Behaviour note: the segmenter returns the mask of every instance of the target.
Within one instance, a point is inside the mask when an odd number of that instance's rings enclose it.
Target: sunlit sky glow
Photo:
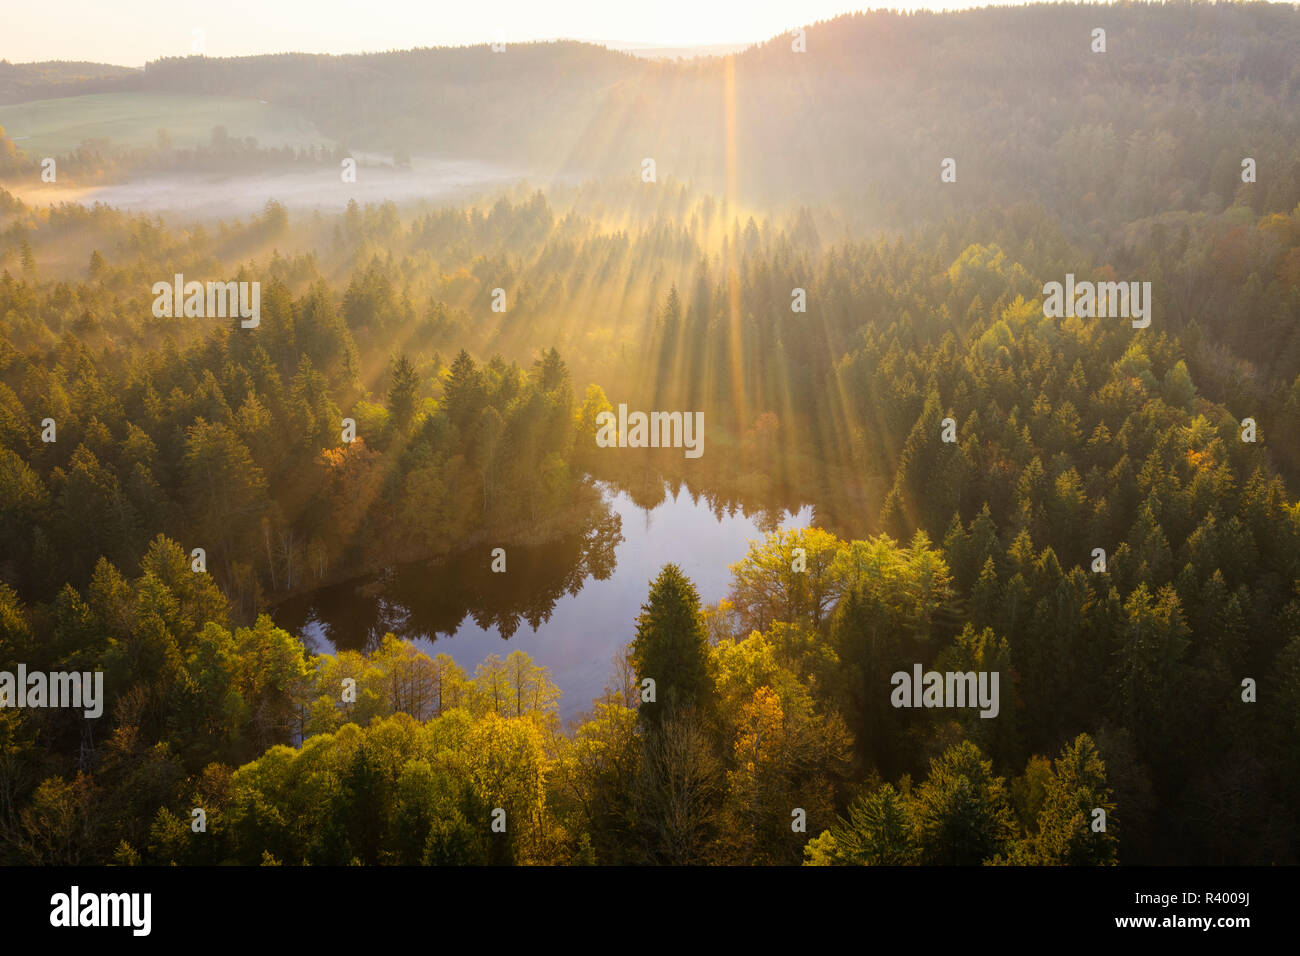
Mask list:
[[[191,54],[196,30],[202,31],[207,55],[215,57],[284,52],[349,53],[407,48],[570,38],[617,45],[678,46],[762,41],[792,28],[872,6],[905,9],[955,9],[988,4],[958,0],[877,4],[847,0],[688,0],[486,0],[452,3],[424,0],[68,0],[57,4],[6,2],[0,38],[0,57],[14,63],[48,60],[82,60],[137,66],[159,57]]]

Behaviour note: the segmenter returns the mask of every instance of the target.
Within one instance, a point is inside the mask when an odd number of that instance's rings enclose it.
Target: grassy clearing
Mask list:
[[[166,130],[174,147],[189,147],[210,141],[213,127],[223,124],[232,138],[254,137],[263,146],[301,145],[330,142],[298,111],[251,99],[187,94],[111,93],[33,101],[0,107],[0,124],[26,154],[40,156],[66,154],[88,139],[106,139],[115,145],[136,147],[156,144],[159,129]]]

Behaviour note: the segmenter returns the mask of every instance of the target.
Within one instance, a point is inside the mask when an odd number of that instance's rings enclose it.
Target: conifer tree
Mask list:
[[[706,713],[711,711],[714,693],[707,667],[708,652],[707,641],[697,589],[676,564],[667,564],[652,584],[648,600],[637,620],[637,631],[632,647],[636,675],[639,686],[648,678],[655,682],[655,702],[641,704],[640,713],[646,727],[657,728],[666,714],[694,707]]]

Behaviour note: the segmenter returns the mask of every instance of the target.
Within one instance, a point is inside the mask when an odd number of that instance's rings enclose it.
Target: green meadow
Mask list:
[[[106,139],[116,145],[135,147],[157,144],[158,129],[166,130],[173,147],[190,147],[210,141],[213,126],[225,126],[231,138],[253,137],[263,146],[303,145],[328,142],[315,126],[297,111],[248,98],[186,94],[144,93],[109,93],[43,100],[0,106],[0,125],[28,155],[58,155],[73,151],[86,139]]]

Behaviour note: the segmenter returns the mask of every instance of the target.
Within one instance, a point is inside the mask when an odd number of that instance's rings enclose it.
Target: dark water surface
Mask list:
[[[490,544],[446,560],[395,566],[380,575],[325,587],[283,603],[272,612],[278,625],[300,635],[319,650],[372,648],[387,631],[415,642],[428,653],[447,653],[470,674],[492,652],[503,657],[518,647],[551,670],[551,677],[563,692],[559,711],[564,719],[589,707],[611,679],[616,652],[634,637],[636,616],[647,597],[650,581],[664,564],[675,561],[696,584],[703,602],[712,604],[726,595],[730,581],[728,565],[745,556],[748,540],[763,538],[757,515],[714,515],[703,499],[693,500],[686,488],[647,512],[627,495],[604,487],[605,512],[595,517],[586,531],[538,547],[507,547],[507,573],[491,573]],[[780,519],[780,528],[805,528],[811,521],[811,507]]]

